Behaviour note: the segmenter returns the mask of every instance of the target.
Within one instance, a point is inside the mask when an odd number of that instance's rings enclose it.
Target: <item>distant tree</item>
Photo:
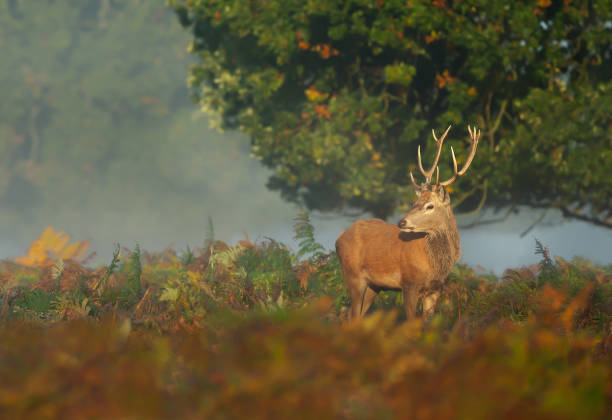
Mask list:
[[[147,242],[142,235],[183,236],[186,240],[208,213],[214,218],[220,236],[229,235],[224,226],[240,229],[287,215],[288,207],[268,203],[260,204],[262,191],[269,197],[274,195],[261,188],[248,189],[249,182],[265,183],[265,173],[257,161],[248,159],[248,146],[238,133],[222,134],[207,129],[207,117],[195,113],[185,85],[186,68],[194,59],[184,48],[191,38],[177,23],[174,11],[162,1],[136,0],[76,0],[14,1],[0,0],[0,233],[0,254],[11,255],[31,242],[47,224],[79,235],[95,236],[93,247],[107,253],[120,234]],[[251,207],[251,217],[236,224],[239,210],[216,210],[232,206],[237,198],[227,191],[240,191],[240,198]],[[181,223],[160,223],[160,220],[172,220],[180,209]],[[270,209],[264,214],[256,207]]]
[[[11,200],[22,210],[41,206],[35,199],[48,191],[61,196],[79,195],[78,187],[85,180],[105,173],[120,144],[126,142],[122,136],[108,134],[121,130],[126,138],[135,132],[133,126],[149,126],[170,114],[167,104],[172,104],[176,94],[177,81],[182,76],[175,63],[185,55],[178,52],[176,46],[183,42],[184,35],[173,21],[172,12],[160,4],[131,2],[125,4],[96,0],[62,0],[31,5],[24,2],[0,1],[0,75],[0,195],[4,205]],[[140,54],[133,54],[137,44]],[[147,149],[144,141],[140,148]]]
[[[465,210],[484,206],[517,210],[518,206],[559,209],[566,215],[612,228],[612,172],[612,0],[550,1],[435,0],[431,1],[363,0],[170,0],[182,25],[194,33],[190,49],[200,60],[190,68],[190,83],[203,110],[215,114],[222,128],[239,128],[251,136],[253,155],[275,171],[268,184],[285,198],[319,210],[336,210],[351,206],[384,218],[405,207],[412,197],[408,171],[416,172],[416,145],[425,145],[424,160],[434,153],[430,129],[441,131],[451,124],[455,125],[448,137],[461,162],[468,146],[466,125],[477,125],[482,131],[481,143],[469,176],[454,184],[454,204]],[[440,170],[443,177],[451,175],[450,156],[446,150]]]
[[[201,162],[194,166],[183,160],[180,174],[171,172],[173,167],[164,163],[170,159],[169,152],[179,148],[166,140],[174,138],[186,139],[184,121],[194,125],[189,117],[190,107],[182,81],[189,57],[183,46],[189,38],[176,23],[173,11],[158,2],[119,2],[104,0],[61,0],[32,3],[25,1],[0,1],[0,226],[18,226],[19,236],[44,215],[61,206],[77,208],[83,215],[82,205],[100,209],[120,195],[122,202],[141,199],[148,203],[157,200],[166,189],[158,188],[122,196],[121,187],[126,185],[125,174],[145,178],[150,186],[155,182],[150,174],[159,175],[158,186],[184,179],[190,167],[198,167],[188,177],[191,184],[201,186]],[[108,196],[90,194],[95,185],[107,185]]]

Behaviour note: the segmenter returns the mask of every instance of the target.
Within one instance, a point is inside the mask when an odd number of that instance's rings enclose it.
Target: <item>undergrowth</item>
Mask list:
[[[365,321],[347,323],[348,298],[338,258],[317,242],[307,213],[300,213],[295,222],[296,251],[271,239],[255,242],[247,238],[232,246],[216,240],[210,220],[204,247],[176,253],[171,247],[159,253],[116,247],[108,267],[90,268],[81,260],[34,257],[23,261],[40,261],[40,265],[0,262],[0,406],[9,418],[216,418],[259,417],[391,418],[409,415],[418,418],[606,418],[611,408],[611,363],[612,267],[596,266],[581,258],[568,261],[552,256],[540,242],[535,242],[540,264],[507,271],[499,278],[457,263],[446,282],[432,320],[402,322],[400,293],[381,293]]]

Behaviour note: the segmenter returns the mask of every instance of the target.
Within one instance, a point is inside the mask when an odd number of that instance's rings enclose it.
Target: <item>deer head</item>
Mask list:
[[[454,175],[449,179],[440,183],[438,162],[441,154],[443,143],[451,127],[450,125],[439,140],[432,129],[432,133],[437,145],[436,153],[432,167],[427,172],[423,167],[421,158],[420,145],[418,149],[418,166],[426,181],[419,186],[410,171],[410,179],[416,190],[418,198],[409,212],[399,221],[398,226],[403,232],[413,232],[436,233],[452,228],[456,229],[453,212],[450,203],[450,197],[446,188],[454,182],[459,177],[465,174],[474,157],[480,136],[480,131],[467,126],[471,141],[471,146],[469,154],[462,168],[458,172],[456,159],[453,148],[451,147]],[[435,169],[436,175],[436,182],[432,184],[431,180]]]

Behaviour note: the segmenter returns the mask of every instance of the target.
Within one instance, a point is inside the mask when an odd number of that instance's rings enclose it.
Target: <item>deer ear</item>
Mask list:
[[[417,197],[420,197],[422,192],[421,190],[417,189],[415,189],[415,193]]]
[[[447,192],[446,187],[442,187],[442,193],[443,201],[445,204],[449,204],[450,202],[450,194]]]

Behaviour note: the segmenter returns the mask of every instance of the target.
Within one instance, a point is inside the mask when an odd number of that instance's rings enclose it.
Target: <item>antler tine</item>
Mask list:
[[[480,130],[476,131],[476,128],[471,129],[468,124],[468,130],[470,135],[471,141],[471,149],[465,163],[462,168],[458,173],[459,176],[463,175],[467,170],[471,163],[475,155],[478,143],[480,136]]]
[[[410,172],[410,178],[415,189],[421,190],[422,192],[423,188],[416,183],[412,174],[412,172]]]
[[[476,131],[476,128],[472,129],[468,125],[468,130],[470,135],[471,141],[471,147],[470,152],[461,170],[459,172],[457,169],[457,165],[456,158],[453,149],[451,145],[451,151],[453,163],[453,168],[454,174],[449,180],[439,183],[440,186],[447,186],[451,184],[455,181],[457,177],[464,175],[471,163],[475,155],[478,142],[480,135],[480,130]]]
[[[452,177],[446,181],[438,183],[439,184],[436,185],[445,187],[453,183],[456,179],[458,175],[456,158],[452,146],[451,147],[451,152],[453,164],[453,169],[454,173]]]
[[[422,165],[420,149],[419,145],[418,152],[418,164],[419,168],[426,179],[426,183],[430,183],[434,171],[437,166],[441,152],[442,146],[445,139],[451,127],[450,125],[439,140],[436,135],[434,129],[432,129],[432,134],[437,144],[437,149],[436,154],[433,165],[429,171],[425,171]]]

